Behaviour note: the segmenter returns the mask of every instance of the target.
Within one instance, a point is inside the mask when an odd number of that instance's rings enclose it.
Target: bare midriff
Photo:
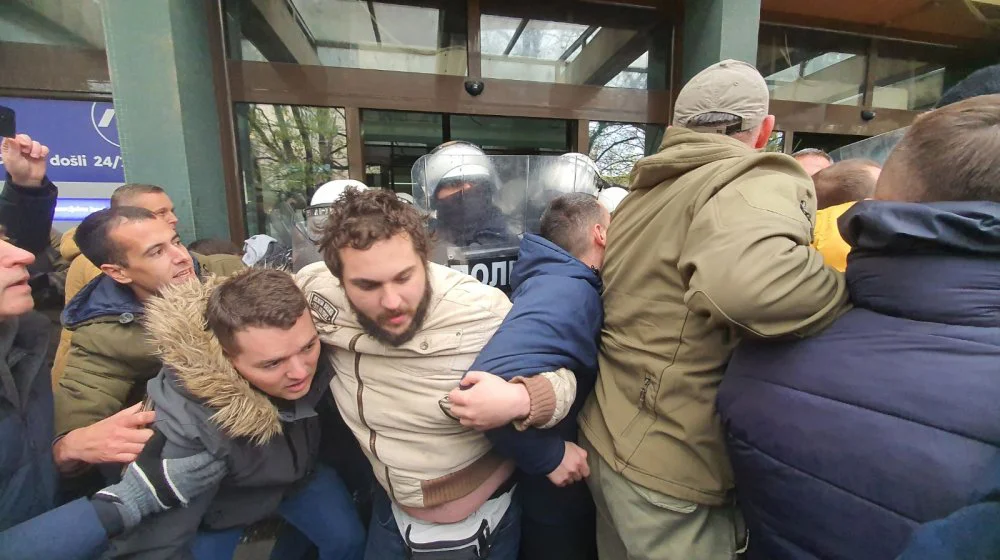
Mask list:
[[[399,506],[406,513],[422,521],[441,524],[455,523],[463,520],[479,510],[498,488],[511,477],[516,467],[513,461],[507,460],[498,467],[480,486],[465,496],[436,506],[420,508],[415,507]]]

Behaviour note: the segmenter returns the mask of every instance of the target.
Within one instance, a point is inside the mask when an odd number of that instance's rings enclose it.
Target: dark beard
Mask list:
[[[403,333],[395,334],[387,331],[380,327],[377,321],[365,315],[356,308],[351,300],[347,298],[350,306],[357,318],[360,325],[366,333],[381,342],[397,348],[413,339],[417,333],[422,328],[429,306],[432,293],[429,276],[425,275],[426,281],[426,288],[413,316],[410,326]]]

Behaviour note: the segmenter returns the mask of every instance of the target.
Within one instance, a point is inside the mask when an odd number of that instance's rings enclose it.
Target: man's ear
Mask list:
[[[600,247],[605,247],[607,242],[607,228],[602,224],[595,224],[593,230],[593,234],[595,243]]]
[[[133,281],[122,266],[113,264],[104,264],[99,267],[102,272],[120,284],[131,284]]]
[[[760,130],[754,144],[754,148],[758,150],[763,149],[766,147],[775,126],[775,116],[771,115],[767,115],[762,122],[760,126]]]

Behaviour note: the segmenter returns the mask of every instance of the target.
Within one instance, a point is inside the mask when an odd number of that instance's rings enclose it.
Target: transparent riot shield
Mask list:
[[[848,159],[870,159],[883,166],[889,154],[907,131],[908,126],[858,141],[834,150],[830,154],[835,161],[842,161]]]
[[[412,170],[414,205],[430,217],[430,228],[435,238],[430,260],[470,274],[482,282],[510,292],[510,272],[517,257],[521,237],[526,233],[538,233],[542,214],[551,200],[565,193],[582,192],[597,195],[600,178],[595,169],[576,159],[586,156],[571,154],[560,156],[531,156],[467,154],[453,155],[433,153],[419,158]]]
[[[311,208],[299,208],[287,200],[277,204],[268,215],[268,233],[277,240],[279,248],[254,265],[258,267],[282,269],[294,273],[308,265],[323,260],[318,248],[323,215],[318,219],[310,220]]]

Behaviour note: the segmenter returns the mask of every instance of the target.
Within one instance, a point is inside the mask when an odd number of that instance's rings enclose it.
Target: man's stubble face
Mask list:
[[[409,237],[403,232],[388,239],[376,242],[366,250],[358,250],[348,247],[340,249],[342,268],[342,284],[350,306],[365,332],[380,341],[393,346],[399,346],[413,339],[423,324],[429,309],[432,291],[428,277],[427,262],[418,255]]]

